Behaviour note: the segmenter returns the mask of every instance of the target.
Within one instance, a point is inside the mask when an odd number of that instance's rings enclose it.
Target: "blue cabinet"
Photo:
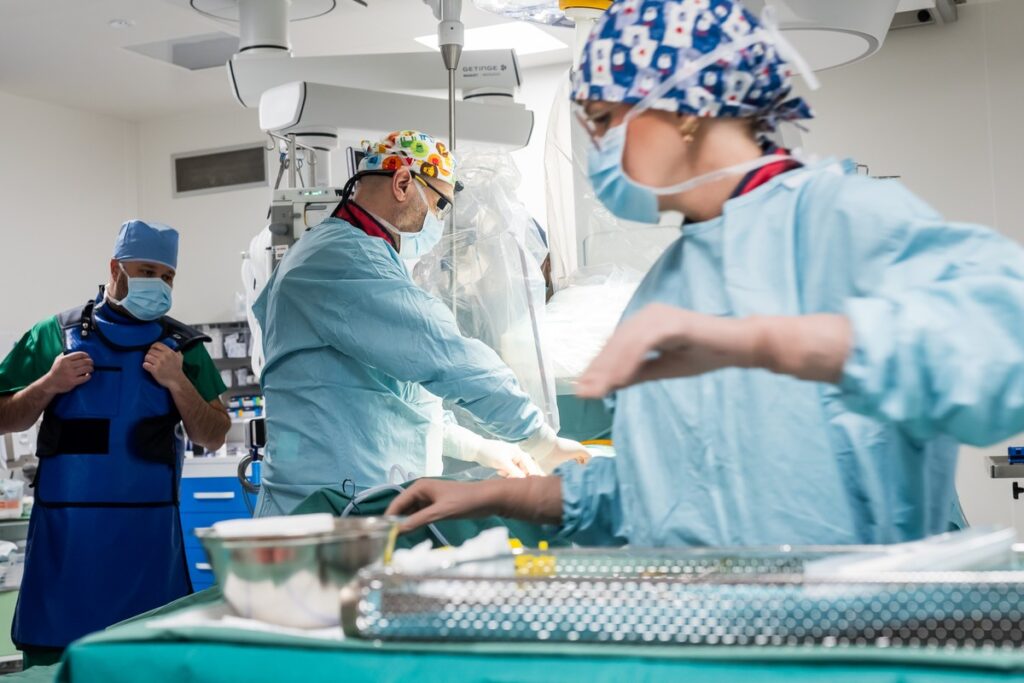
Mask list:
[[[256,497],[243,491],[235,473],[240,457],[232,456],[187,458],[183,470],[180,497],[180,513],[184,537],[186,557],[194,590],[199,591],[212,586],[215,582],[212,568],[199,540],[195,535],[195,530],[209,527],[219,521],[251,517],[249,505],[255,506]],[[247,506],[245,495],[249,502]]]

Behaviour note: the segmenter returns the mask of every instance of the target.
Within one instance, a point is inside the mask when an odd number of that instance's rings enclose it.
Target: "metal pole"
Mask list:
[[[456,206],[453,201],[453,207],[449,219],[450,225],[449,232],[451,240],[450,255],[450,261],[452,277],[451,306],[453,314],[457,321],[457,293],[458,275],[456,233]],[[449,110],[449,144],[452,151],[456,150],[456,93],[455,89],[456,73],[454,68],[448,68],[449,79],[448,86]],[[453,199],[455,199],[454,189],[453,185]]]
[[[296,157],[296,143],[295,134],[290,134],[287,136],[288,142],[288,159],[289,181],[289,187],[293,190],[296,186],[296,172],[297,168]]]
[[[307,156],[310,156],[311,187],[318,187],[317,176],[317,160],[318,154],[314,151],[307,151]]]
[[[449,145],[452,150],[456,149],[456,72],[454,68],[450,68],[448,72],[449,123]]]

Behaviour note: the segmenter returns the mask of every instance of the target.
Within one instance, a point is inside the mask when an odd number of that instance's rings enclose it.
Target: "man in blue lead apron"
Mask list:
[[[184,443],[177,426],[182,422],[191,441],[210,449],[220,448],[231,423],[219,396],[226,389],[202,343],[206,337],[168,316],[177,263],[178,233],[167,226],[135,220],[123,224],[110,263],[110,281],[93,300],[36,324],[0,364],[0,433],[26,430],[43,415],[37,446],[39,460],[23,581],[13,626],[12,640],[25,652],[26,666],[57,661],[65,647],[76,639],[191,593],[178,512],[178,494]]]

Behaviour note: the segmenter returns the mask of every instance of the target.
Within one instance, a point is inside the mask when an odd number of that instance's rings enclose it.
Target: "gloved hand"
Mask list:
[[[559,438],[552,428],[546,424],[528,439],[518,444],[520,448],[531,456],[546,474],[549,474],[559,465],[571,459],[583,465],[590,460],[590,454],[582,444],[569,439]]]
[[[544,476],[544,472],[530,456],[514,444],[485,438],[454,423],[445,422],[443,454],[448,457],[464,461],[474,462],[496,470],[501,476],[509,478],[520,478],[533,475]]]

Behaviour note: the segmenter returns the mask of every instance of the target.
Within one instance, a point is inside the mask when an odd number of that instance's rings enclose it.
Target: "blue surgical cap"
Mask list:
[[[144,261],[162,264],[176,270],[178,253],[179,235],[175,229],[159,223],[149,223],[138,219],[125,222],[121,227],[114,249],[113,258],[119,261]]]

